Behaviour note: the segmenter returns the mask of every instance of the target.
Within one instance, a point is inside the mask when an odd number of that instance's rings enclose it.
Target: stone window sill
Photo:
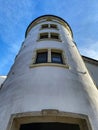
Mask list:
[[[61,67],[69,69],[69,66],[65,64],[61,64],[53,63],[40,63],[36,64],[31,64],[30,67],[31,68],[44,66],[50,66]]]
[[[49,38],[46,38],[42,39],[38,39],[37,42],[49,40],[50,41],[54,41],[63,42],[59,39],[55,39]]]

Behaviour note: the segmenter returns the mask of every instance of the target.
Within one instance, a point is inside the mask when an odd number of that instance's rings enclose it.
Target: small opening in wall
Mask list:
[[[48,28],[48,24],[43,24],[42,27],[42,29]]]
[[[40,35],[40,39],[48,38],[48,33],[43,33],[41,34]]]
[[[50,24],[50,28],[52,28],[57,29],[57,25],[53,24]]]
[[[55,33],[51,33],[51,38],[54,39],[59,39],[59,34]]]

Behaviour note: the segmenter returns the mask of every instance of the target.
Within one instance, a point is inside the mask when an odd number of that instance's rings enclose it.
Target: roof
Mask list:
[[[28,33],[31,29],[33,25],[36,25],[34,24],[38,22],[37,21],[43,18],[50,18],[48,17],[53,18],[58,19],[58,20],[62,22],[62,23],[67,25],[67,28],[70,32],[73,38],[73,33],[71,28],[69,24],[63,19],[60,17],[53,15],[43,15],[39,17],[38,17],[31,22],[27,28],[25,33],[25,37],[26,37]]]
[[[82,56],[83,60],[90,63],[98,66],[98,60],[93,59],[85,56]]]

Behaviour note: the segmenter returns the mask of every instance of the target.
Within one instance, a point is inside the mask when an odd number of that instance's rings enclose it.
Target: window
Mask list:
[[[60,42],[60,37],[58,33],[49,33],[45,32],[47,33],[40,33],[39,40],[45,39],[46,41],[46,39],[51,40],[51,39],[54,40],[59,40]]]
[[[36,59],[36,63],[46,63],[47,61],[47,52],[38,52],[37,55]]]
[[[64,55],[62,51],[60,50],[44,49],[42,50],[37,50],[34,56],[35,57],[36,57],[34,61],[33,62],[34,64],[47,63],[51,63],[62,64],[66,64],[64,60]]]
[[[50,38],[53,39],[59,39],[59,34],[55,33],[50,33]]]
[[[48,28],[48,24],[43,24],[42,27],[42,29]]]
[[[30,66],[30,68],[34,67],[43,66],[56,66],[65,68],[69,68],[69,65],[68,67],[66,56],[64,51],[59,49],[51,48],[44,48],[42,49],[34,50],[32,60]]]
[[[50,24],[50,28],[57,29],[57,25],[54,24]]]
[[[42,26],[41,24],[41,29],[48,29],[46,28],[51,29],[58,29],[57,25],[53,24],[43,24]]]
[[[51,61],[52,63],[56,63],[63,64],[62,56],[61,53],[51,52]]]
[[[44,39],[48,38],[48,33],[41,33],[40,35],[40,39]]]

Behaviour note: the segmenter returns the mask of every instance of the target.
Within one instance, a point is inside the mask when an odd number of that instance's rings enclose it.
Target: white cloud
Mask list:
[[[82,45],[84,46],[78,47],[81,49],[79,49],[81,54],[88,57],[98,60],[98,41],[97,41],[90,39],[86,39],[86,44]]]

